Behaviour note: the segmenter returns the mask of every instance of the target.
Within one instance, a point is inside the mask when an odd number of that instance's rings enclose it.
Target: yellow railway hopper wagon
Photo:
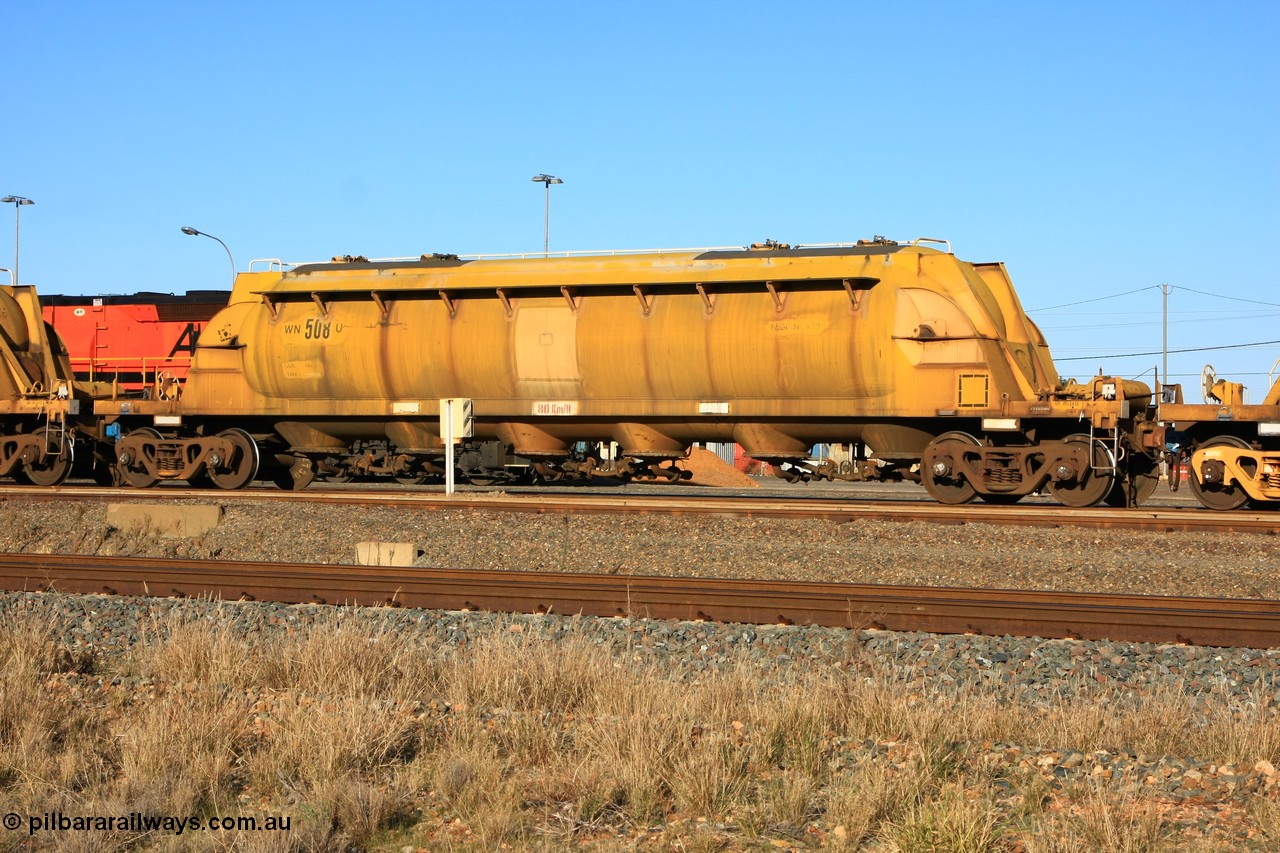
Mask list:
[[[1043,337],[1023,311],[1002,264],[970,264],[931,246],[875,239],[854,245],[791,247],[770,242],[743,248],[468,259],[445,254],[382,263],[353,258],[240,274],[228,307],[207,324],[186,384],[146,401],[103,401],[96,410],[120,421],[122,473],[140,486],[161,476],[194,476],[206,467],[221,486],[248,482],[260,451],[292,469],[285,482],[303,486],[314,477],[377,471],[413,478],[443,470],[438,400],[463,397],[473,403],[474,430],[459,449],[462,471],[478,481],[502,477],[513,456],[546,478],[608,472],[612,476],[680,476],[674,464],[695,441],[736,442],[789,477],[917,478],[941,501],[1011,501],[1047,483],[1065,504],[1092,505],[1126,488],[1129,501],[1149,493],[1155,443],[1142,420],[1151,396],[1146,385],[1101,377],[1087,384],[1061,383]],[[869,450],[851,471],[805,461],[813,444],[854,442]],[[617,457],[606,463],[581,448],[616,444]],[[232,474],[228,454],[243,462]]]

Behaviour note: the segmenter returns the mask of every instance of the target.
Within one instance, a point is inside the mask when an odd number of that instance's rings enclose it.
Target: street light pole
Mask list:
[[[181,228],[182,233],[192,236],[204,236],[214,240],[221,244],[228,256],[231,265],[232,275],[232,286],[234,286],[236,275],[236,267],[231,253],[225,242],[213,235],[198,230],[189,226],[185,226]]]
[[[563,182],[561,178],[545,174],[539,174],[530,179],[534,182],[543,182],[545,187],[544,218],[544,256],[549,255],[549,187],[553,184],[562,184]]]
[[[13,282],[15,285],[20,283],[19,274],[19,245],[20,223],[20,210],[21,206],[34,204],[34,200],[27,198],[14,195],[10,195],[0,199],[0,203],[13,203],[15,206],[15,251],[13,277]]]

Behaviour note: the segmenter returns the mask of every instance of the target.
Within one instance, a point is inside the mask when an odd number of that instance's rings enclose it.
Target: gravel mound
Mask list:
[[[689,482],[694,485],[714,487],[759,488],[760,484],[756,480],[727,463],[717,455],[706,449],[694,447],[688,457],[679,461],[678,466],[693,473],[693,477]]]

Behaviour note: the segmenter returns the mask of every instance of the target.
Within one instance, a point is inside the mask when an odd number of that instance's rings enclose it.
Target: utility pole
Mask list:
[[[1170,287],[1167,283],[1163,283],[1161,287],[1163,295],[1163,338],[1162,353],[1163,357],[1162,368],[1163,374],[1160,382],[1157,383],[1159,386],[1160,399],[1163,400],[1163,387],[1168,384],[1168,364],[1167,360],[1168,354],[1168,298]]]

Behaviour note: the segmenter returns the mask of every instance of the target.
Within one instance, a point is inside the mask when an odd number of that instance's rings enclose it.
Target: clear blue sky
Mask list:
[[[768,238],[803,243],[928,236],[950,239],[962,259],[1006,262],[1025,304],[1045,330],[1064,375],[1088,376],[1102,363],[1111,372],[1135,376],[1158,364],[1159,356],[1105,357],[1161,349],[1159,289],[1053,311],[1038,309],[1170,283],[1170,349],[1280,340],[1280,2],[1223,2],[653,3],[43,2],[0,0],[3,42],[0,192],[36,200],[21,211],[21,278],[48,293],[172,292],[229,286],[230,264],[217,243],[178,231],[187,224],[225,240],[242,270],[256,257],[306,262],[346,253],[388,258],[429,252],[500,253],[541,250],[544,187],[529,180],[538,171],[561,176],[551,198],[551,250],[737,245]],[[1172,373],[1198,387],[1202,364],[1246,378],[1257,396],[1280,346],[1172,355]],[[0,206],[0,266],[12,267],[13,206]],[[1232,302],[1185,289],[1271,303]]]

